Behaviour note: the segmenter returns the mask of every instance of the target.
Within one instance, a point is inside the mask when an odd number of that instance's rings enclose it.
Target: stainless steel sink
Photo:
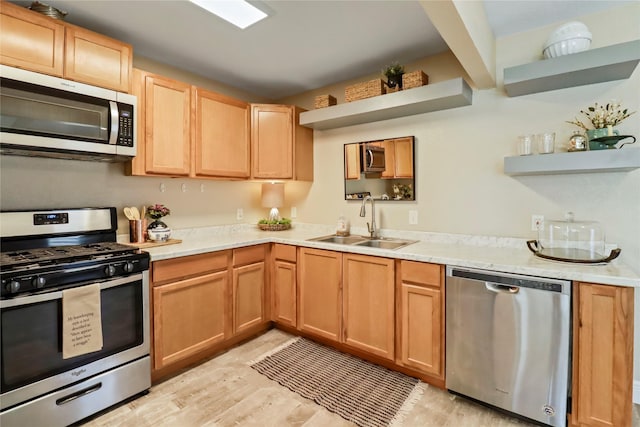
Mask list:
[[[368,237],[360,236],[343,236],[332,235],[328,236],[324,236],[310,239],[307,240],[328,243],[332,243],[346,245],[363,246],[375,248],[394,250],[418,242],[413,240],[409,240],[386,238],[373,239]]]
[[[308,239],[310,241],[315,241],[327,243],[333,243],[349,245],[364,241],[367,239],[365,237],[357,236],[345,236],[332,235],[328,236],[324,236],[316,238]]]
[[[405,240],[395,239],[371,239],[356,243],[353,245],[385,249],[390,249],[392,250],[407,246],[416,242],[416,241]]]

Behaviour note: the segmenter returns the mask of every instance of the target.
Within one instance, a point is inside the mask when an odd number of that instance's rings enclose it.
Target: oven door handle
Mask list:
[[[58,299],[62,299],[62,295],[63,291],[45,292],[26,296],[20,296],[13,298],[0,301],[0,309],[23,305],[36,303]],[[140,280],[142,280],[143,276],[141,272],[137,274],[100,283],[101,290],[108,289],[114,287],[119,286]]]

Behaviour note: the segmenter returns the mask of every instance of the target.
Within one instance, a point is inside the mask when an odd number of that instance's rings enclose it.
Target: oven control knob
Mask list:
[[[32,281],[33,286],[38,289],[43,288],[46,283],[46,279],[43,277],[38,277],[35,277]]]
[[[126,262],[123,267],[125,272],[130,273],[134,271],[134,264],[131,262]]]
[[[116,268],[112,265],[109,265],[105,267],[104,271],[107,277],[109,277],[114,276],[116,272]]]
[[[20,282],[15,280],[11,280],[6,286],[6,290],[11,293],[15,293],[19,291],[21,286]]]

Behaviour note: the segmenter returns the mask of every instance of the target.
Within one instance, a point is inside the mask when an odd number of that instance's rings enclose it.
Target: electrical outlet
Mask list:
[[[531,230],[533,231],[544,230],[544,217],[543,215],[533,214],[531,217]]]
[[[187,192],[187,184],[183,183],[181,186],[181,190],[183,193]]]
[[[244,216],[242,208],[239,208],[238,207],[236,216],[237,220],[242,220]]]
[[[291,211],[290,214],[291,218],[296,218],[297,216],[297,207],[291,207]]]
[[[416,210],[409,210],[409,224],[412,225],[417,225],[418,223],[418,211]]]

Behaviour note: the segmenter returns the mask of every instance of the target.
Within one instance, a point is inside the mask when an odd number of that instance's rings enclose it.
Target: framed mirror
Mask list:
[[[415,201],[414,158],[414,136],[396,138],[344,144],[344,151],[345,200],[362,200],[365,196],[370,195],[376,200],[401,201]]]

